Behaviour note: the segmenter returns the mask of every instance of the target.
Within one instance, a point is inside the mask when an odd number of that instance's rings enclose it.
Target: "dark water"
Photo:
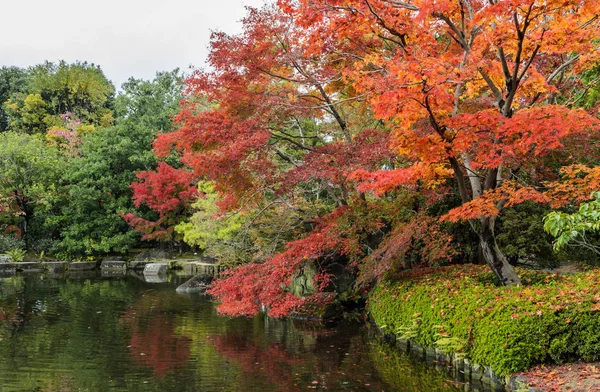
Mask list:
[[[427,366],[413,363],[367,337],[364,328],[354,324],[345,324],[329,329],[306,322],[273,320],[265,317],[249,319],[219,317],[208,297],[179,295],[173,290],[181,280],[173,276],[168,283],[149,283],[134,277],[121,278],[75,277],[57,279],[35,275],[0,278],[0,391],[299,391],[316,390],[343,391],[457,391],[442,375]]]

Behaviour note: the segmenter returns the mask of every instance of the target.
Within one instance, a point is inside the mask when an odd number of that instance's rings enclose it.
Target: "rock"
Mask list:
[[[158,275],[144,275],[144,281],[147,283],[164,283],[168,282],[168,279],[166,274],[162,274]]]
[[[505,380],[501,377],[496,374],[491,367],[487,366],[485,368],[485,376],[490,379],[489,380],[490,385],[494,388],[498,386],[504,386],[505,384]]]
[[[398,337],[396,341],[396,347],[400,352],[405,353],[410,349],[410,344],[409,340],[402,338]]]
[[[119,260],[104,260],[100,266],[101,270],[119,270],[126,271],[127,267],[127,265],[125,261]]]
[[[123,277],[127,276],[127,272],[126,268],[103,268],[105,269],[101,269],[101,276],[104,277]]]
[[[16,269],[20,271],[27,272],[37,272],[41,270],[42,266],[40,263],[34,262],[18,262],[20,263],[15,263],[16,265]]]
[[[176,293],[186,293],[188,294],[193,293],[201,293],[205,291],[211,283],[212,279],[205,276],[197,276],[190,279],[178,287],[177,286]]]
[[[62,272],[66,271],[67,267],[67,263],[65,262],[46,262],[42,263],[42,265],[47,271],[52,272]]]
[[[88,271],[96,269],[98,263],[94,262],[69,262],[68,265],[69,270],[84,271]]]
[[[151,264],[147,264],[144,268],[144,272],[143,272],[146,277],[149,276],[163,275],[167,273],[168,267],[168,263],[149,263]]]
[[[92,279],[96,277],[97,277],[97,271],[91,270],[70,270],[68,274],[68,279],[75,280],[81,280]]]
[[[1,262],[0,265],[0,272],[4,272],[4,271],[8,272],[12,271],[12,272],[16,271],[16,263],[5,262]]]
[[[209,278],[216,278],[219,274],[221,272],[225,270],[225,267],[217,265],[211,263],[207,263],[199,261],[191,261],[189,262],[179,262],[182,266],[185,273],[189,275],[199,276],[203,276]]]
[[[5,254],[1,254],[0,257],[0,263],[8,263],[12,262],[12,256]]]
[[[481,365],[472,363],[471,365],[470,363],[471,375],[471,380],[474,381],[479,381],[483,378],[484,374],[484,369],[482,369]]]
[[[130,262],[130,268],[134,270],[138,270],[143,271],[146,265],[150,264],[152,262],[148,261],[134,261]]]

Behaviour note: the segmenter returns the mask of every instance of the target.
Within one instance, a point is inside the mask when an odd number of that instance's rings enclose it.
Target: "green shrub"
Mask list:
[[[5,253],[11,250],[16,249],[24,249],[25,245],[23,240],[17,239],[14,236],[10,235],[0,235],[0,253]]]
[[[11,258],[12,262],[20,262],[24,261],[26,253],[24,250],[20,249],[13,249],[6,252]]]
[[[474,363],[490,366],[501,376],[528,369],[536,363],[569,361],[579,359],[591,361],[600,357],[600,271],[592,271],[578,275],[564,276],[536,271],[519,270],[525,285],[518,287],[498,287],[493,283],[495,279],[486,266],[465,266],[432,268],[408,271],[399,275],[395,282],[382,282],[371,294],[368,306],[372,316],[378,325],[385,325],[387,331],[401,331],[410,330],[412,339],[419,344],[465,355]],[[440,329],[444,333],[441,340]]]

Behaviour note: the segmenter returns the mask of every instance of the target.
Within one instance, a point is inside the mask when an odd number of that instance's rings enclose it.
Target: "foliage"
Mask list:
[[[589,202],[581,204],[577,212],[571,214],[555,211],[547,215],[544,219],[544,230],[556,238],[553,246],[555,250],[559,251],[567,246],[579,246],[600,255],[600,246],[591,241],[597,238],[597,234],[600,233],[600,192],[591,195],[596,198]]]
[[[175,228],[198,195],[197,188],[193,184],[193,173],[183,169],[177,169],[161,161],[155,171],[145,171],[137,174],[138,182],[132,183],[134,205],[138,208],[144,205],[157,212],[159,216],[157,220],[144,219],[132,213],[123,214],[123,219],[138,231],[144,233],[142,240],[156,240],[169,241],[174,239],[173,234]]]
[[[26,243],[30,242],[32,233],[30,225],[36,217],[36,211],[43,210],[43,206],[50,196],[62,173],[65,169],[65,163],[63,158],[55,148],[45,145],[41,137],[11,132],[6,132],[0,135],[0,197],[3,202],[4,214],[4,219],[8,220],[8,224],[16,224],[19,228]],[[46,219],[38,214],[37,218]]]
[[[25,250],[21,249],[11,249],[6,252],[11,258],[12,263],[13,262],[20,262],[24,261],[26,253]]]
[[[25,244],[23,240],[17,238],[13,235],[9,234],[0,235],[0,253],[5,253],[10,250],[19,249],[25,249]]]
[[[552,251],[552,238],[544,232],[543,223],[543,218],[550,209],[545,206],[530,202],[526,202],[513,208],[505,210],[498,220],[497,229],[499,233],[497,236],[498,245],[511,262],[523,262],[545,267],[553,267],[557,266],[559,259],[558,255]]]
[[[381,195],[400,186],[417,186],[434,187],[452,178],[458,187],[462,204],[444,216],[449,221],[469,220],[479,237],[482,255],[504,284],[518,283],[519,279],[495,242],[495,218],[503,209],[530,200],[538,202],[544,199],[531,187],[558,174],[542,167],[556,150],[569,149],[570,159],[578,159],[589,154],[591,150],[571,148],[570,140],[577,145],[598,135],[599,124],[596,118],[580,108],[571,108],[563,104],[573,93],[570,85],[561,82],[568,78],[578,79],[582,72],[594,66],[598,40],[597,20],[598,4],[593,1],[548,2],[544,1],[490,3],[479,1],[468,5],[459,1],[438,2],[422,0],[408,4],[381,0],[307,1],[281,2],[303,27],[311,26],[311,49],[318,54],[330,50],[345,53],[343,67],[344,81],[365,97],[376,118],[386,123],[391,129],[390,146],[403,165],[384,170],[354,173],[361,182],[360,190],[372,190]],[[568,46],[561,38],[569,35]],[[594,142],[585,145],[594,150]]]
[[[21,92],[25,89],[27,80],[27,73],[24,69],[16,67],[10,67],[2,66],[0,69],[0,133],[9,130],[9,120],[4,108],[3,104],[14,94]]]
[[[524,270],[518,270],[523,279],[524,286],[507,288],[495,286],[499,280],[482,266],[466,265],[462,266],[418,269],[401,273],[396,276],[397,281],[380,283],[370,295],[368,306],[372,316],[378,325],[385,325],[388,332],[414,326],[416,316],[419,321],[413,334],[415,343],[434,348],[440,339],[440,327],[445,337],[454,341],[452,345],[443,344],[447,350],[457,342],[468,343],[456,345],[474,363],[491,366],[498,374],[504,375],[527,369],[537,363],[566,361],[578,359],[592,361],[600,359],[600,341],[595,331],[599,328],[600,294],[599,288],[600,273],[596,271],[567,276]]]
[[[78,62],[69,64],[61,60],[58,64],[47,62],[27,69],[26,86],[19,91],[12,94],[5,106],[9,119],[11,129],[32,134],[37,133],[42,133],[53,126],[61,124],[60,115],[68,113],[85,123],[101,128],[111,126],[113,122],[113,114],[111,108],[114,92],[114,86],[107,80],[99,66],[92,64]]]
[[[171,130],[170,116],[175,113],[181,92],[180,77],[178,70],[157,73],[155,79],[150,81],[131,79],[123,85],[123,91],[116,99],[117,124],[113,127],[101,129],[84,135],[78,156],[69,163],[69,170],[63,175],[63,181],[68,185],[68,200],[62,207],[62,213],[54,224],[61,234],[61,241],[55,247],[56,251],[76,255],[116,252],[124,253],[139,241],[139,235],[124,222],[121,215],[129,213],[139,213],[135,208],[130,185],[136,179],[135,171],[156,167],[158,161],[152,151],[152,143],[156,134]]]

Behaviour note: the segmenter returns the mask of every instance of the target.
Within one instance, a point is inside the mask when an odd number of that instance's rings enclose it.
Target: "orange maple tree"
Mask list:
[[[461,205],[443,218],[451,221],[468,220],[478,235],[480,253],[504,285],[517,284],[521,281],[496,244],[494,231],[496,217],[505,206],[529,200],[545,201],[538,190],[528,187],[524,179],[544,180],[536,169],[550,152],[565,148],[569,141],[577,140],[579,150],[572,153],[589,153],[591,144],[584,142],[598,133],[599,121],[584,110],[565,106],[568,81],[598,61],[598,48],[600,3],[592,0],[441,0],[303,0],[299,2],[279,1],[283,8],[308,28],[328,29],[330,38],[357,47],[345,59],[344,80],[364,96],[378,118],[386,122],[392,128],[391,145],[395,153],[407,161],[403,167],[376,173],[356,172],[356,177],[364,181],[362,188],[383,192],[398,186],[440,181],[444,176],[452,176],[460,195]],[[314,52],[323,50],[321,38],[314,36]]]

